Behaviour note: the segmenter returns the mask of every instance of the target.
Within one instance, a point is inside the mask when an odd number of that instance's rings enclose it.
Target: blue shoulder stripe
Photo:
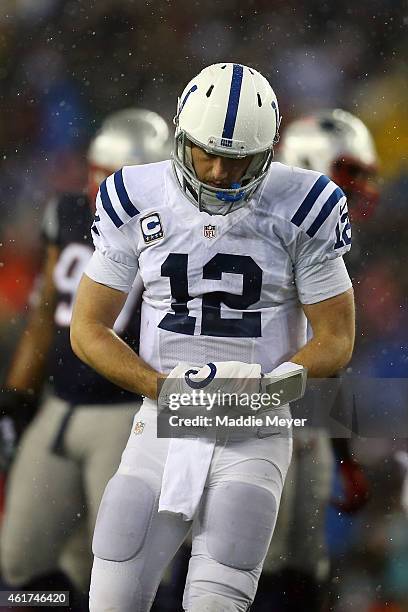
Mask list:
[[[302,223],[311,210],[317,199],[328,184],[331,180],[326,176],[322,174],[317,180],[310,191],[306,196],[300,206],[296,212],[293,216],[291,220],[295,225],[299,227]]]
[[[119,217],[113,207],[108,193],[106,183],[106,179],[100,184],[100,192],[102,204],[104,209],[109,216],[116,227],[120,228],[123,224],[122,220]]]
[[[243,66],[239,64],[234,64],[233,68],[230,91],[228,103],[222,136],[222,139],[232,139],[236,121],[238,108],[243,76]]]
[[[119,200],[123,208],[130,217],[134,217],[135,215],[139,214],[139,210],[134,206],[129,197],[126,189],[124,183],[123,178],[122,169],[114,173],[114,182]]]
[[[308,229],[306,233],[311,237],[313,237],[329,216],[341,198],[345,197],[344,193],[338,186],[330,196],[323,206],[316,218]]]

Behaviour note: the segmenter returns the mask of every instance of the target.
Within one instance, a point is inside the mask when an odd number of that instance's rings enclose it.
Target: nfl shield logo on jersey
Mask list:
[[[138,435],[142,434],[144,430],[145,424],[143,421],[139,421],[135,423],[134,432],[134,434]]]
[[[211,239],[216,237],[216,226],[214,225],[205,225],[203,229],[203,234],[205,238]]]

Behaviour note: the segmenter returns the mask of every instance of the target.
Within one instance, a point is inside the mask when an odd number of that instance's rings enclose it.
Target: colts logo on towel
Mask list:
[[[212,363],[208,363],[207,366],[209,367],[210,371],[209,375],[203,380],[197,381],[190,379],[190,375],[198,374],[199,371],[195,369],[190,369],[184,373],[184,379],[188,386],[194,389],[203,389],[215,378],[217,371],[216,365]]]
[[[145,427],[145,423],[141,421],[139,421],[135,423],[134,432],[134,434],[139,435],[143,433]]]
[[[141,228],[144,240],[146,244],[150,244],[152,242],[162,238],[164,235],[160,218],[158,213],[153,213],[140,220]]]

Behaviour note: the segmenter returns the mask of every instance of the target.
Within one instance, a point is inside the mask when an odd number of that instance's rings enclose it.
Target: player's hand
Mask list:
[[[17,447],[22,434],[34,416],[37,405],[37,398],[27,393],[17,391],[1,387],[0,392],[0,471],[6,472],[14,458]]]
[[[352,514],[361,509],[366,503],[369,498],[369,484],[362,468],[353,458],[343,459],[339,464],[340,476],[343,487],[343,494],[341,498],[335,498],[331,500],[333,506],[343,513]]]

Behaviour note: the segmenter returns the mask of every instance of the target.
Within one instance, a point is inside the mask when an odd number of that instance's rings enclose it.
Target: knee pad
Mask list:
[[[206,542],[209,553],[214,560],[226,566],[240,570],[253,570],[263,561],[266,555],[276,522],[277,512],[277,503],[273,493],[263,488],[249,483],[237,482],[232,481],[209,491],[207,502],[205,506],[204,529],[207,535]]]
[[[105,490],[98,513],[93,540],[93,552],[96,557],[109,561],[124,562],[136,556],[143,546],[144,541],[150,525],[156,497],[153,487],[139,477],[117,473],[109,482]]]
[[[188,608],[187,612],[237,612],[238,608],[231,602],[227,599],[221,596],[215,595],[206,595],[198,598],[193,601],[191,606]]]

